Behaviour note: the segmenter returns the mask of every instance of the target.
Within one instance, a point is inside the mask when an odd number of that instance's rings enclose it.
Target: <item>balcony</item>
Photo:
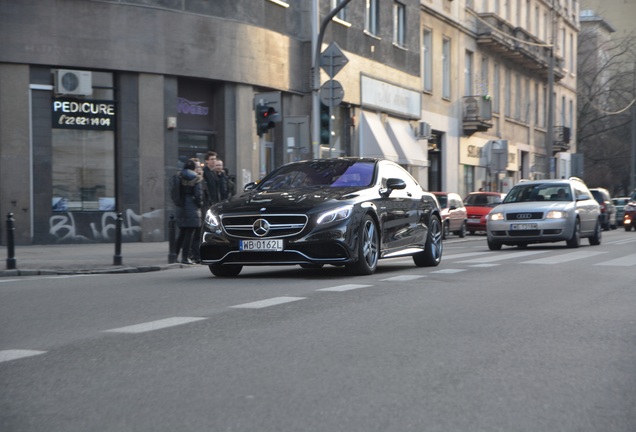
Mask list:
[[[564,152],[570,149],[570,144],[569,146],[570,138],[570,128],[563,126],[555,126],[554,131],[554,136],[552,145],[552,149],[553,153]]]
[[[550,63],[550,47],[540,46],[546,43],[532,35],[525,29],[518,27],[513,27],[497,15],[492,13],[481,13],[477,22],[477,44],[515,63],[520,67],[547,80]],[[555,57],[554,79],[559,82],[565,75],[562,58]]]
[[[476,132],[481,131],[481,132],[486,131],[494,126],[490,121],[492,118],[492,102],[490,99],[483,96],[465,96],[463,99],[463,120],[462,124],[464,133],[466,135],[471,135]]]

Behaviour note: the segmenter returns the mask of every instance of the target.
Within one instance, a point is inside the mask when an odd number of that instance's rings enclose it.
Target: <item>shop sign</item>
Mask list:
[[[52,108],[52,128],[71,129],[98,130],[114,130],[116,114],[115,102],[111,101],[89,100],[82,100],[63,98],[54,98]]]

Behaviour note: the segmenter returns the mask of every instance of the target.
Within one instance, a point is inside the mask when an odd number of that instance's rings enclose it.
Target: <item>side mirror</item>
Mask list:
[[[404,180],[397,178],[391,178],[387,179],[387,188],[391,190],[395,190],[404,189],[406,188],[406,184]]]
[[[249,191],[255,188],[256,186],[256,182],[248,182],[244,187],[244,191]]]

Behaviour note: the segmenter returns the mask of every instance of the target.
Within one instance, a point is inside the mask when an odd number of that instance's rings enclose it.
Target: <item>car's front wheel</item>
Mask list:
[[[488,240],[487,239],[487,243],[489,250],[497,251],[495,250],[501,250],[502,246],[502,244],[494,241]]]
[[[464,221],[461,226],[459,231],[457,233],[460,238],[464,238],[466,235],[466,222]]]
[[[238,276],[242,269],[242,265],[229,264],[227,265],[209,265],[209,268],[212,274],[218,277],[233,277]]]
[[[348,268],[357,275],[369,275],[374,273],[377,267],[379,256],[379,248],[380,246],[379,235],[376,224],[372,217],[368,214],[363,218],[358,239],[358,251],[357,249],[358,258],[357,262],[348,265]]]
[[[581,239],[580,234],[580,223],[579,219],[576,219],[575,224],[571,238],[566,242],[568,247],[571,248],[579,248]]]
[[[594,233],[589,239],[589,244],[592,245],[600,245],[601,243],[602,234],[602,230],[600,225],[601,224],[597,222]]]
[[[442,224],[437,216],[432,216],[429,222],[427,239],[424,251],[418,253],[413,256],[413,260],[416,266],[420,267],[429,266],[438,266],[441,261],[443,251],[442,232]]]
[[[450,224],[448,220],[443,223],[442,238],[443,240],[447,239],[450,234]]]

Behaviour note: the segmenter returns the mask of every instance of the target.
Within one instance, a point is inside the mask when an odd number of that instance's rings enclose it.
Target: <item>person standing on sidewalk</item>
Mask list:
[[[179,228],[179,233],[176,243],[176,256],[181,250],[181,263],[186,264],[194,264],[189,255],[194,241],[199,242],[195,238],[197,229],[200,229],[202,216],[201,209],[203,202],[202,184],[203,180],[202,176],[196,172],[196,162],[191,159],[185,162],[183,169],[179,172],[180,182],[180,194],[183,205],[176,208],[176,221]]]
[[[216,173],[216,168],[217,154],[213,151],[208,151],[205,160],[205,166],[203,169],[203,175],[206,185],[206,195],[204,198],[206,210],[212,205],[220,201],[218,177]]]

